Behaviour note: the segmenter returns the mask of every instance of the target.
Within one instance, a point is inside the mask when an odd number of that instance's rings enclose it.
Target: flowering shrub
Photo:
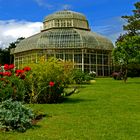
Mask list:
[[[15,68],[13,64],[8,65],[8,64],[3,65],[5,66],[0,66],[0,101],[6,100],[10,98],[12,98],[14,100],[23,101],[25,96],[26,90],[25,86],[24,85],[24,81],[27,71],[29,71],[29,67],[25,67],[25,69],[21,70],[14,70],[14,68]]]
[[[30,64],[32,71],[25,80],[26,81],[25,83],[28,90],[28,96],[27,98],[28,102],[45,103],[55,103],[60,102],[63,96],[63,91],[67,84],[68,83],[69,83],[71,77],[70,75],[71,71],[73,68],[70,64],[66,62],[60,61],[54,58],[52,58],[47,61],[45,61],[43,57],[42,57],[40,61],[37,62],[39,63],[34,64]],[[31,100],[28,100],[29,99]]]
[[[93,78],[97,77],[96,76],[96,72],[94,71],[90,71],[89,75]]]

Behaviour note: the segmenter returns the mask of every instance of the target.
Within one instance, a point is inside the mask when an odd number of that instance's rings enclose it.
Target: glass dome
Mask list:
[[[86,18],[83,14],[76,12],[64,10],[65,11],[60,11],[50,15],[46,17],[45,18],[43,22],[44,26],[43,27],[44,29],[43,30],[54,28],[66,28],[70,27],[79,28],[87,30],[91,30],[89,28],[88,22]]]
[[[91,31],[90,30],[88,22],[86,18],[83,14],[71,11],[64,10],[52,14],[47,16],[44,20],[43,23],[43,28],[40,32],[40,33],[34,35],[23,40],[19,43],[13,52],[15,65],[18,67],[21,65],[26,64],[32,62],[37,62],[39,57],[43,55],[44,56],[45,55],[46,56],[46,60],[50,57],[54,57],[65,60],[66,61],[68,60],[73,62],[75,68],[80,69],[83,71],[89,72],[91,71],[95,71],[97,76],[106,76],[110,75],[111,71],[111,66],[112,62],[111,57],[111,53],[114,46],[113,45],[111,41],[105,37]]]

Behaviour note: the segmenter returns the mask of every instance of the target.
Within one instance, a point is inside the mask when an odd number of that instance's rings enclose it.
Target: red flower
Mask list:
[[[10,72],[3,72],[3,76],[9,76],[9,77],[13,74]]]
[[[25,73],[24,72],[24,70],[21,70],[19,69],[15,71],[17,75]]]
[[[51,87],[53,87],[55,83],[51,81],[49,83],[50,88]]]
[[[7,64],[5,64],[4,67],[5,70],[9,70],[9,65]]]
[[[3,75],[3,72],[0,72],[0,75]]]
[[[0,78],[1,81],[5,81],[5,78]]]
[[[23,70],[26,71],[30,71],[31,69],[31,68],[27,66],[28,67],[24,67]]]
[[[13,69],[14,68],[14,64],[10,64],[9,67],[9,69]]]

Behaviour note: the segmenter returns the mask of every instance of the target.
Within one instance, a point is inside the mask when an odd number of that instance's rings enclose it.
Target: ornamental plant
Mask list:
[[[6,100],[0,103],[0,130],[9,131],[14,130],[22,132],[24,132],[29,128],[32,126],[32,121],[35,117],[35,116],[31,109],[28,108],[24,106],[21,102],[17,101],[12,101],[12,99],[8,99],[10,100]]]
[[[91,73],[84,73],[83,71],[76,69],[74,69],[72,75],[72,77],[75,83],[78,84],[83,84],[86,83],[84,84],[90,83],[88,82],[94,78],[89,74]]]
[[[14,100],[23,101],[25,97],[26,89],[26,87],[24,85],[24,81],[25,77],[27,74],[27,72],[31,69],[28,67],[26,67],[22,70],[18,70],[20,69],[15,70],[15,68],[14,64],[9,64],[11,65],[5,64],[4,66],[0,66],[0,101],[2,101],[12,98]]]
[[[59,60],[55,58],[51,58],[48,60],[46,62],[44,57],[40,57],[42,58],[36,63],[30,64],[32,71],[25,80],[26,87],[28,90],[28,99],[27,97],[28,102],[33,103],[56,103],[61,102],[61,101],[63,97],[63,91],[64,89],[71,80],[71,76],[70,75],[73,68],[71,64],[70,66],[70,62],[64,62]],[[31,100],[28,100],[29,99]]]

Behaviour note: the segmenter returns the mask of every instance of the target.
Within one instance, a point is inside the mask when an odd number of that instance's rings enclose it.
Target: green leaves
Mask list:
[[[32,125],[32,119],[34,119],[34,115],[31,110],[27,108],[20,102],[16,101],[12,101],[12,99],[10,99],[5,101],[4,101],[0,103],[0,129],[7,131],[14,130],[16,130],[22,132],[26,131],[26,129],[30,128]]]
[[[121,17],[127,21],[127,24],[123,26],[123,29],[127,31],[128,31],[129,34],[134,35],[139,35],[140,33],[140,2],[136,2],[134,5],[136,9],[134,10],[133,11],[134,14],[130,16],[123,16]]]

